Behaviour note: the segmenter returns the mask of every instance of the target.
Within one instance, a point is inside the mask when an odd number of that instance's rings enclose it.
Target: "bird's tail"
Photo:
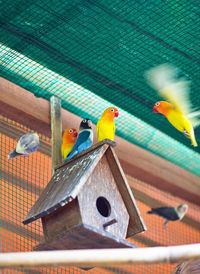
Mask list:
[[[193,127],[194,128],[198,127],[200,124],[200,110],[196,111],[195,111],[188,114],[187,117],[192,125]],[[192,132],[191,137],[191,139],[190,137],[192,145],[196,147],[197,145],[197,141],[196,143],[194,132]]]
[[[191,140],[191,144],[195,147],[197,147],[198,146],[196,141],[193,127],[191,123],[190,122],[190,127],[188,132],[186,131],[183,132],[185,136]]]
[[[194,135],[192,136],[191,136],[190,140],[191,138],[191,142],[194,147],[197,147],[198,146]]]
[[[153,210],[149,211],[146,212],[149,214],[154,214]]]
[[[72,151],[68,154],[66,159],[63,161],[65,162],[70,159],[77,154],[79,153],[77,152],[79,151],[75,150],[73,151]]]
[[[16,152],[16,149],[15,149],[8,155],[8,159],[10,159],[23,155],[21,154]]]

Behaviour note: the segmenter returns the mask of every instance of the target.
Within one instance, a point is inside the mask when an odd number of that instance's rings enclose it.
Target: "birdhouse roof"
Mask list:
[[[131,236],[137,233],[145,230],[145,226],[141,217],[133,196],[117,157],[112,147],[116,145],[116,143],[106,139],[80,153],[71,159],[62,164],[57,166],[54,175],[24,220],[23,223],[27,224],[37,219],[45,216],[51,213],[75,199],[98,163],[105,153],[112,172],[121,195],[130,217],[128,232],[128,236]]]

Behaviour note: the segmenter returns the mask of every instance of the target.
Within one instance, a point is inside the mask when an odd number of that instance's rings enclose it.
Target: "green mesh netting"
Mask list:
[[[199,147],[195,148],[191,147],[190,141],[170,125],[166,119],[152,112],[153,103],[161,98],[147,84],[144,78],[144,72],[153,66],[167,62],[171,63],[180,68],[183,75],[192,81],[191,88],[191,100],[194,107],[199,107],[200,102],[199,83],[200,62],[199,55],[200,13],[199,0],[193,1],[158,0],[124,1],[120,0],[92,1],[57,1],[41,0],[29,1],[10,0],[1,2],[0,32],[1,42],[1,56],[0,71],[2,76],[32,92],[37,96],[49,99],[51,95],[55,94],[61,98],[63,107],[80,116],[89,116],[96,123],[102,112],[108,105],[113,104],[120,108],[120,117],[116,122],[118,135],[159,155],[200,176],[199,164],[200,165]],[[200,143],[200,131],[197,127],[195,131],[197,142]]]

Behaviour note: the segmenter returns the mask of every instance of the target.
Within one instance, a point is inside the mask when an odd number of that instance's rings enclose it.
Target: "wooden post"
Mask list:
[[[55,166],[61,163],[62,161],[61,149],[62,141],[62,128],[61,109],[61,100],[55,96],[52,96],[50,100],[51,121],[51,130],[52,150],[52,175],[54,174]]]

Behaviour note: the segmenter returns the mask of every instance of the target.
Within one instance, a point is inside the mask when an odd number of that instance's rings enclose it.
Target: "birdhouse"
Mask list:
[[[87,150],[80,153],[64,163],[56,167],[55,173],[37,201],[28,214],[23,223],[27,224],[39,218],[42,218],[42,223],[44,235],[44,241],[34,248],[37,250],[74,249],[101,248],[134,247],[136,246],[124,240],[125,238],[130,237],[145,230],[145,226],[130,188],[127,182],[113,147],[115,143],[107,139],[96,144]]]

